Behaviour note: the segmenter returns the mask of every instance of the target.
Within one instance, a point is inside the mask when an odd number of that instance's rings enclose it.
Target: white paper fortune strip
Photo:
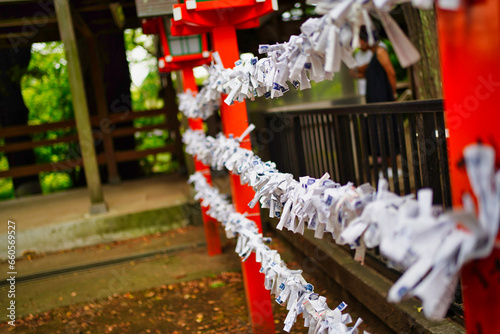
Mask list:
[[[367,184],[356,187],[349,183],[343,186],[329,179],[328,173],[319,179],[306,176],[294,181],[292,174],[280,173],[273,162],[263,162],[251,151],[239,147],[239,139],[226,138],[221,133],[216,139],[198,131],[186,131],[183,140],[186,145],[186,152],[195,155],[206,164],[218,169],[225,168],[239,175],[242,183],[249,184],[256,192],[255,198],[248,204],[252,207],[259,201],[262,207],[270,210],[269,216],[280,218],[278,229],[286,228],[296,233],[303,233],[306,228],[314,230],[316,238],[321,238],[326,231],[340,244],[348,244],[356,250],[356,258],[363,260],[365,247],[372,248],[379,245],[381,253],[389,260],[389,265],[406,271],[389,291],[388,300],[396,302],[415,296],[422,300],[424,313],[428,318],[439,319],[444,316],[452,300],[461,267],[468,261],[488,256],[493,249],[500,222],[500,172],[495,173],[494,164],[495,153],[491,147],[483,145],[470,145],[464,151],[464,158],[470,182],[479,204],[478,218],[470,195],[464,195],[465,210],[442,213],[439,209],[432,207],[432,189],[423,189],[418,192],[416,201],[412,195],[402,197],[389,191],[387,181],[380,180],[377,191]]]
[[[311,87],[310,80],[317,82],[331,80],[336,72],[340,71],[342,60],[350,69],[358,65],[352,55],[353,50],[359,46],[359,32],[361,26],[366,25],[369,33],[369,41],[373,42],[371,15],[377,17],[381,22],[403,67],[409,66],[420,59],[419,53],[389,14],[389,10],[395,5],[407,1],[395,0],[326,0],[322,1],[310,1],[317,4],[316,11],[324,16],[317,18],[311,18],[302,24],[300,36],[292,35],[288,42],[259,46],[259,53],[268,55],[260,60],[256,57],[246,61],[238,60],[233,68],[224,68],[218,54],[214,52],[212,65],[207,68],[209,75],[203,87],[196,96],[189,92],[179,94],[179,109],[188,117],[207,119],[220,105],[220,93],[227,94],[223,102],[230,105],[236,101],[240,102],[248,98],[252,100],[256,97],[276,98],[281,96],[289,90],[290,85],[296,89],[306,89]],[[437,3],[447,9],[457,9],[459,4],[459,0],[441,0]],[[413,5],[422,8],[431,8],[433,2],[429,0],[414,0]]]
[[[202,199],[202,206],[208,206],[207,214],[221,222],[225,229],[228,238],[237,237],[236,251],[244,262],[252,252],[256,254],[256,261],[261,263],[260,272],[265,275],[265,286],[275,297],[276,302],[282,306],[286,306],[289,311],[284,323],[284,330],[288,332],[296,321],[298,315],[303,314],[305,326],[309,328],[308,334],[335,334],[358,333],[357,327],[361,324],[362,320],[358,319],[353,327],[348,327],[352,320],[349,314],[341,314],[347,305],[343,302],[333,310],[329,308],[324,297],[314,293],[314,287],[305,280],[302,275],[302,270],[289,270],[276,250],[270,249],[267,245],[271,240],[262,236],[254,222],[246,218],[244,214],[237,213],[232,205],[223,197],[219,193],[217,189],[209,185],[202,173],[197,172],[190,177],[189,182],[193,184],[196,192],[195,199]]]

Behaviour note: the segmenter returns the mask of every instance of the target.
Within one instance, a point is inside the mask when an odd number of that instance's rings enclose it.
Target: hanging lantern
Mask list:
[[[149,18],[167,15],[172,15],[173,5],[179,2],[176,0],[135,0],[136,9],[137,13],[137,17],[142,18],[150,17]]]
[[[163,17],[143,20],[142,25],[144,34],[158,34],[160,39],[161,51],[158,60],[159,72],[169,72],[186,68],[191,68],[209,63],[211,59],[211,54],[208,49],[208,45],[206,35],[202,34],[186,36],[173,36],[170,32],[169,21],[168,17]]]

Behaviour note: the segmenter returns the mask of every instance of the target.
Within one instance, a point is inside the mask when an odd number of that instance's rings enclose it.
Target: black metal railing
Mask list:
[[[389,181],[390,190],[401,195],[413,193],[422,188],[432,188],[434,195],[434,204],[441,204],[444,209],[451,207],[451,199],[445,128],[442,100],[429,100],[398,103],[373,104],[349,106],[334,106],[318,109],[270,110],[253,117],[253,121],[261,124],[255,139],[264,158],[274,161],[281,172],[292,173],[296,179],[301,176],[307,175],[319,178],[327,171],[332,179],[343,184],[350,181],[357,185],[368,182],[375,188],[381,176]],[[367,252],[367,264],[388,278],[394,280],[401,275],[398,271],[387,269],[383,258],[376,248]],[[463,313],[460,289],[458,287],[455,300],[448,315],[461,317]]]
[[[434,192],[434,204],[441,204],[446,208],[451,206],[450,186],[446,142],[446,131],[444,123],[442,100],[429,100],[398,103],[373,104],[326,108],[310,110],[278,111],[271,111],[264,112],[268,129],[272,129],[272,137],[268,140],[271,159],[276,162],[280,171],[292,173],[296,178],[305,175],[320,177],[327,171],[333,179],[343,184],[350,181],[357,185],[368,182],[375,187],[380,177],[388,179],[391,191],[402,195],[412,193],[422,188],[432,188]]]

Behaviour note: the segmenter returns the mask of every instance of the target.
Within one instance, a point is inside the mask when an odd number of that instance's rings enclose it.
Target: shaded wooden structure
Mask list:
[[[136,160],[160,152],[173,152],[179,159],[183,158],[176,107],[140,112],[132,112],[130,100],[130,80],[123,39],[123,29],[141,27],[135,8],[134,0],[119,2],[104,1],[54,1],[9,1],[0,5],[0,48],[10,48],[10,52],[15,55],[20,48],[29,48],[33,42],[60,40],[64,42],[75,119],[34,126],[28,126],[19,122],[3,124],[0,137],[7,142],[0,150],[7,153],[28,151],[35,147],[74,142],[79,142],[79,152],[69,152],[70,159],[58,163],[12,166],[9,170],[0,172],[0,177],[23,177],[49,171],[58,171],[72,169],[78,166],[84,166],[86,182],[90,193],[91,213],[106,212],[106,205],[102,194],[99,164],[105,164],[107,180],[111,183],[120,182],[120,172],[117,165],[124,164],[120,170],[126,173],[138,165]],[[138,151],[134,149],[135,143],[134,134],[139,131],[152,131],[155,130],[168,130],[172,142],[160,148]],[[63,128],[76,128],[77,134],[46,140],[32,141],[28,135]],[[139,117],[148,117],[165,115],[165,123],[138,129],[134,127],[132,121]],[[95,144],[103,142],[102,152],[96,152]],[[109,57],[103,59],[103,53]],[[10,110],[2,110],[5,114]]]
[[[54,2],[49,0],[29,1],[10,0],[0,3],[0,48],[14,48],[23,46],[29,43],[52,41],[61,40],[56,10],[54,6]],[[112,10],[117,5],[121,6],[124,19],[122,28],[136,28],[140,27],[140,23],[137,17],[134,0],[109,1],[78,0],[70,2],[74,16],[75,28],[79,30],[88,28],[90,31],[103,33],[110,32],[114,32],[119,28],[115,22]]]
[[[27,162],[12,165],[9,170],[0,172],[0,178],[7,177],[19,178],[30,177],[36,179],[39,172],[70,170],[83,165],[86,175],[87,185],[91,194],[92,212],[105,211],[105,206],[101,190],[101,179],[115,184],[127,173],[138,176],[131,171],[138,169],[137,159],[160,152],[172,152],[182,163],[183,157],[174,94],[171,78],[163,78],[165,109],[142,112],[132,112],[129,94],[130,81],[123,40],[123,30],[129,28],[139,28],[141,21],[137,14],[136,0],[105,1],[89,0],[63,1],[41,0],[10,0],[0,3],[0,50],[10,49],[14,59],[20,50],[29,55],[31,43],[63,40],[65,46],[75,115],[75,119],[27,127],[27,116],[13,123],[5,122],[1,124],[0,139],[5,142],[0,151],[8,155],[14,154],[27,155],[35,147],[66,143],[79,142],[80,152],[69,152],[70,159],[56,163],[35,164],[34,158]],[[261,28],[239,31],[238,40],[241,52],[256,52],[259,43],[268,43],[287,39],[292,34],[298,32],[300,21],[291,22],[285,25],[281,24],[281,14],[293,7],[294,3],[280,1],[280,12],[261,18]],[[163,147],[141,151],[135,151],[134,134],[139,131],[156,131],[168,131],[170,142]],[[77,128],[77,133],[56,138],[33,141],[30,135],[54,130]],[[133,127],[133,118],[166,115],[164,124],[138,128]],[[99,165],[105,165],[106,170],[99,173]],[[0,97],[0,112],[7,112],[2,106]]]
[[[431,188],[433,192],[433,203],[441,205],[445,208],[451,208],[451,196],[443,105],[443,100],[426,100],[397,103],[377,103],[349,106],[326,106],[315,109],[303,105],[301,110],[298,105],[294,111],[281,108],[269,109],[254,115],[253,121],[258,124],[262,123],[273,132],[263,131],[256,136],[262,138],[265,157],[273,160],[280,171],[292,173],[297,179],[304,174],[319,178],[326,172],[330,173],[333,179],[342,184],[353,182],[356,186],[367,182],[376,188],[381,177],[388,181],[390,190],[400,195],[407,195],[423,188]]]
[[[0,137],[7,138],[30,134],[34,132],[74,126],[78,129],[78,135],[38,142],[21,142],[0,147],[5,152],[29,149],[38,146],[64,142],[80,141],[80,145],[90,149],[82,151],[82,156],[65,164],[36,165],[19,167],[0,173],[0,177],[28,175],[46,171],[84,166],[86,171],[93,212],[104,211],[106,206],[101,189],[101,182],[97,169],[97,164],[106,164],[110,182],[117,182],[119,178],[117,164],[135,159],[148,154],[169,150],[178,153],[180,136],[175,135],[176,142],[170,146],[146,151],[116,151],[113,139],[132,135],[139,130],[129,126],[113,129],[113,125],[122,124],[139,117],[167,114],[167,120],[164,126],[154,126],[140,130],[168,129],[177,135],[176,109],[155,110],[139,113],[128,110],[110,114],[109,97],[104,94],[106,86],[96,44],[95,31],[115,33],[125,27],[139,27],[133,1],[111,2],[58,0],[56,8],[49,2],[14,1],[0,5],[0,47],[16,48],[25,43],[62,39],[65,43],[69,60],[74,76],[71,83],[75,106],[75,120],[32,127],[22,126],[2,128]],[[288,166],[288,171],[301,175],[307,174],[319,177],[324,170],[335,172],[337,180],[353,180],[375,184],[380,172],[389,179],[387,161],[391,161],[392,178],[391,185],[397,192],[407,193],[423,186],[433,185],[440,188],[441,193],[435,193],[445,206],[449,204],[447,165],[444,141],[445,135],[440,102],[434,102],[430,109],[418,108],[419,114],[406,115],[408,105],[401,111],[373,106],[356,114],[348,108],[341,110],[315,111],[302,114],[291,112],[276,120],[273,114],[266,115],[269,126],[272,130],[274,125],[283,130],[275,138],[283,152],[277,163],[298,162]],[[332,272],[331,268],[352,270],[350,274],[334,275],[340,285],[350,287],[358,293],[354,297],[370,302],[376,301],[378,305],[367,304],[382,320],[388,314],[396,314],[395,320],[408,318],[407,312],[396,312],[385,305],[380,307],[385,299],[380,297],[387,289],[380,289],[375,298],[365,298],[374,292],[370,289],[362,289],[355,278],[365,269],[354,271],[357,267],[346,263],[347,259],[337,256],[336,262],[319,263],[318,267],[327,272]],[[82,55],[78,50],[77,35],[82,36],[88,53],[90,65],[95,70],[90,73],[94,89],[95,115],[91,115],[93,107],[88,105],[89,100],[79,62]],[[330,245],[322,242],[313,243],[310,238],[308,243],[296,243],[296,248],[304,248],[304,253],[311,258],[317,259],[318,249],[330,253]],[[281,36],[291,35],[281,25],[274,25],[282,28],[277,30],[279,37],[272,33],[265,39],[256,39],[239,47],[241,51],[250,51],[253,44],[282,41]],[[413,329],[414,324],[387,320],[387,326],[396,331]],[[356,139],[346,145],[350,152],[345,155],[338,153],[340,140],[344,135]],[[407,145],[391,140],[391,122],[396,123],[400,140],[407,138]],[[104,151],[100,153],[94,151],[92,143],[96,137],[102,136]],[[377,152],[376,141],[380,141],[381,156],[389,159],[370,159],[370,152]],[[274,16],[266,18],[267,22],[278,22],[282,11],[287,9],[287,4],[280,4],[281,11]],[[296,147],[309,149],[309,155],[297,156]],[[429,169],[410,168],[409,161],[415,162],[418,158],[419,162],[415,165],[428,166]],[[410,154],[409,158],[398,163],[397,156],[404,151]],[[385,153],[384,136],[396,145],[388,146]],[[432,139],[434,149],[427,150],[426,139]],[[102,130],[96,134],[91,130],[93,126]],[[334,152],[329,156],[320,156],[325,151]],[[396,165],[401,165],[401,179],[395,176],[400,175]],[[404,137],[405,128],[409,128],[409,137]],[[380,280],[380,276],[373,274],[373,281]],[[262,31],[267,32],[271,24],[263,27]],[[418,330],[426,324],[420,320]],[[350,165],[345,170],[339,165]],[[375,121],[366,123],[365,118]]]
[[[83,166],[83,162],[81,158],[75,157],[64,162],[49,163],[15,167],[5,171],[0,171],[0,178],[7,177],[13,177],[31,175],[42,172],[67,170],[79,166]],[[111,128],[117,124],[128,122],[141,117],[152,117],[167,114],[166,109],[156,109],[155,110],[128,112],[114,113],[102,118],[98,115],[90,117],[90,124],[94,127],[98,127],[103,124],[107,124],[107,128]],[[3,128],[0,134],[0,138],[6,138],[43,132],[57,129],[72,128],[76,127],[76,120],[66,120],[63,121],[39,125],[29,126],[14,126]],[[1,151],[6,152],[20,151],[37,147],[51,145],[59,143],[68,143],[78,141],[78,135],[74,134],[54,139],[16,143],[7,145],[1,147]],[[128,151],[114,151],[114,163],[126,161],[135,160],[147,155],[159,153],[168,150],[174,149],[174,145],[170,144],[164,147],[139,151],[132,150]],[[133,134],[140,131],[152,131],[158,129],[165,129],[174,130],[168,121],[161,124],[146,126],[141,128],[129,127],[110,130],[111,137],[118,138]],[[110,164],[104,152],[96,154],[98,164]],[[91,135],[96,140],[102,139],[102,134],[96,132]]]

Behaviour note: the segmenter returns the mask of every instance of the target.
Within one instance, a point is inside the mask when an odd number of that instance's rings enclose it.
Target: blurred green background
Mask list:
[[[26,106],[30,111],[28,125],[35,125],[56,122],[74,118],[63,43],[59,42],[33,43],[31,59],[27,74],[22,78],[22,92]],[[153,37],[144,35],[141,29],[125,31],[124,35],[131,72],[139,72],[138,76],[142,80],[137,84],[132,82],[131,89],[131,96],[133,111],[163,108],[163,100],[159,98],[160,80],[156,60],[151,49],[153,45]],[[77,167],[74,171],[39,173],[39,180],[44,194],[71,188],[81,172],[81,168]],[[77,152],[77,143],[59,143],[54,145],[45,147],[38,147],[34,149],[37,163],[55,163],[70,159],[69,152]],[[161,153],[141,159],[140,164],[145,175],[168,172],[176,170],[178,166],[169,153]],[[139,132],[135,134],[137,151],[164,146],[168,136],[165,131],[154,131],[149,133]],[[64,129],[32,134],[33,140],[51,139],[76,133],[76,129]],[[14,190],[11,178],[0,178],[0,200],[14,198]],[[164,115],[155,117],[134,119],[134,126],[138,128],[164,122]],[[8,161],[4,154],[0,152],[0,170],[8,170]],[[0,145],[4,144],[0,138]]]

